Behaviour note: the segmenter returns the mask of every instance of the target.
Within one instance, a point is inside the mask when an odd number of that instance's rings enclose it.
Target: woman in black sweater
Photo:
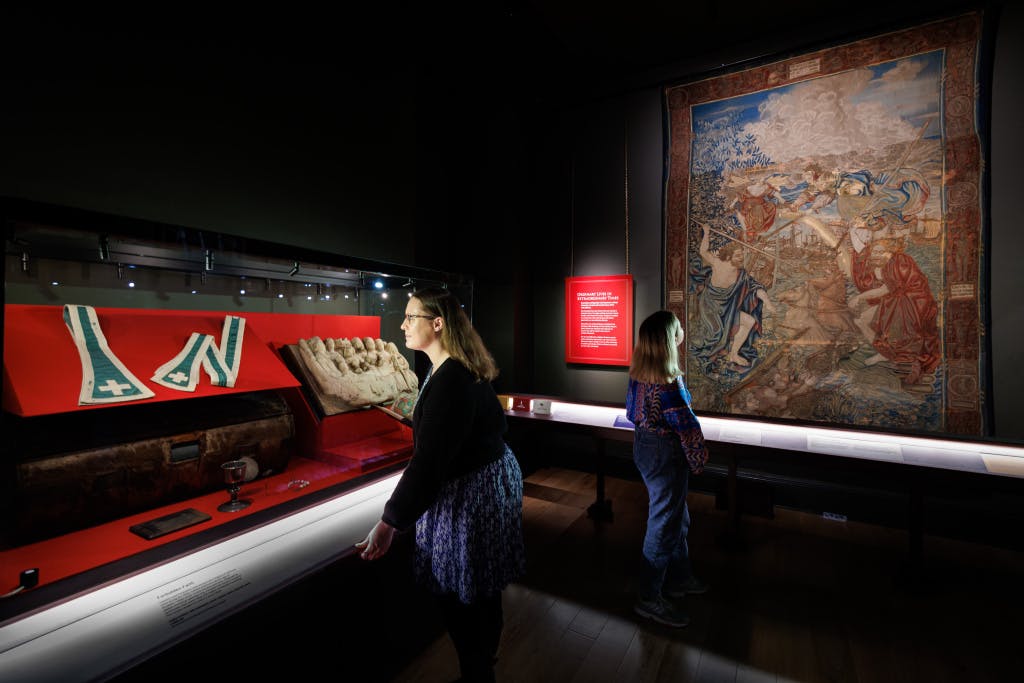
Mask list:
[[[503,625],[501,591],[525,571],[525,557],[522,532],[522,473],[503,436],[507,428],[504,411],[490,383],[498,374],[495,363],[454,295],[444,289],[423,289],[410,296],[402,326],[408,348],[425,352],[432,363],[413,412],[414,453],[384,509],[383,517],[357,546],[363,559],[378,559],[388,551],[395,532],[416,527],[415,577],[438,596],[449,634],[458,654],[463,680],[494,680],[493,668]]]

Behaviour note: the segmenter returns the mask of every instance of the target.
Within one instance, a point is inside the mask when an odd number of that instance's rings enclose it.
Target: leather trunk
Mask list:
[[[4,496],[10,509],[3,515],[11,522],[9,543],[22,544],[73,531],[219,490],[226,490],[220,464],[230,460],[250,457],[257,465],[253,479],[284,471],[293,452],[294,420],[287,403],[276,391],[264,391],[150,404],[118,406],[57,415],[9,419],[4,474]]]

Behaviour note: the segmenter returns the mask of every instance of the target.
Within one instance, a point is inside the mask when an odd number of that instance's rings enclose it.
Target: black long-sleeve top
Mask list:
[[[422,388],[413,413],[413,455],[384,509],[382,520],[401,531],[410,528],[433,503],[443,485],[501,457],[505,448],[503,437],[507,429],[505,415],[490,382],[476,380],[469,370],[453,358],[448,358],[433,371]]]

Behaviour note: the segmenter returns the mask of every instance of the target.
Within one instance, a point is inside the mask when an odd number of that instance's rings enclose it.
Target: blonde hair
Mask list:
[[[491,381],[497,377],[499,373],[496,363],[469,319],[457,297],[448,290],[437,288],[426,288],[413,293],[411,297],[417,299],[429,315],[442,318],[444,322],[440,339],[442,347],[454,358],[464,365],[480,381]]]
[[[633,352],[629,373],[630,378],[640,382],[661,384],[670,382],[682,373],[680,368],[678,348],[675,342],[676,332],[681,330],[681,324],[673,312],[666,310],[659,310],[649,316],[641,323],[638,333],[637,342]]]

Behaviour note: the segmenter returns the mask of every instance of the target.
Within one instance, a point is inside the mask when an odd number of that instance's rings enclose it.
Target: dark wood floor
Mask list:
[[[646,493],[640,482],[609,478],[606,489],[615,514],[611,523],[596,523],[585,515],[596,487],[592,474],[545,468],[528,477],[524,513],[530,575],[505,592],[506,625],[497,669],[498,681],[698,681],[702,682],[829,681],[867,682],[1024,681],[1024,554],[926,537],[922,567],[908,574],[908,538],[902,532],[777,509],[774,519],[743,517],[741,547],[727,542],[728,518],[707,494],[692,494],[691,554],[697,570],[713,590],[683,601],[692,618],[688,628],[672,629],[641,619],[632,612],[633,587],[646,513]],[[428,683],[457,679],[455,656],[447,636],[440,634],[392,680]]]
[[[692,493],[691,553],[698,573],[713,586],[709,593],[684,600],[692,621],[686,629],[670,629],[642,619],[632,612],[633,588],[646,514],[646,493],[640,481],[607,478],[607,496],[612,502],[613,522],[596,523],[586,515],[595,493],[594,476],[566,469],[540,469],[527,478],[524,510],[529,575],[504,593],[506,624],[496,673],[502,682],[680,681],[758,683],[768,681],[921,683],[1019,681],[1024,673],[1024,553],[925,537],[923,569],[907,576],[908,541],[905,533],[775,508],[775,518],[742,517],[743,546],[723,543],[729,520],[710,495]],[[370,564],[350,557],[240,612],[114,679],[119,683],[161,680],[205,680],[308,679],[319,670],[325,679],[362,682],[441,683],[458,678],[456,658],[430,598],[410,580],[411,541],[407,534],[384,559]]]

